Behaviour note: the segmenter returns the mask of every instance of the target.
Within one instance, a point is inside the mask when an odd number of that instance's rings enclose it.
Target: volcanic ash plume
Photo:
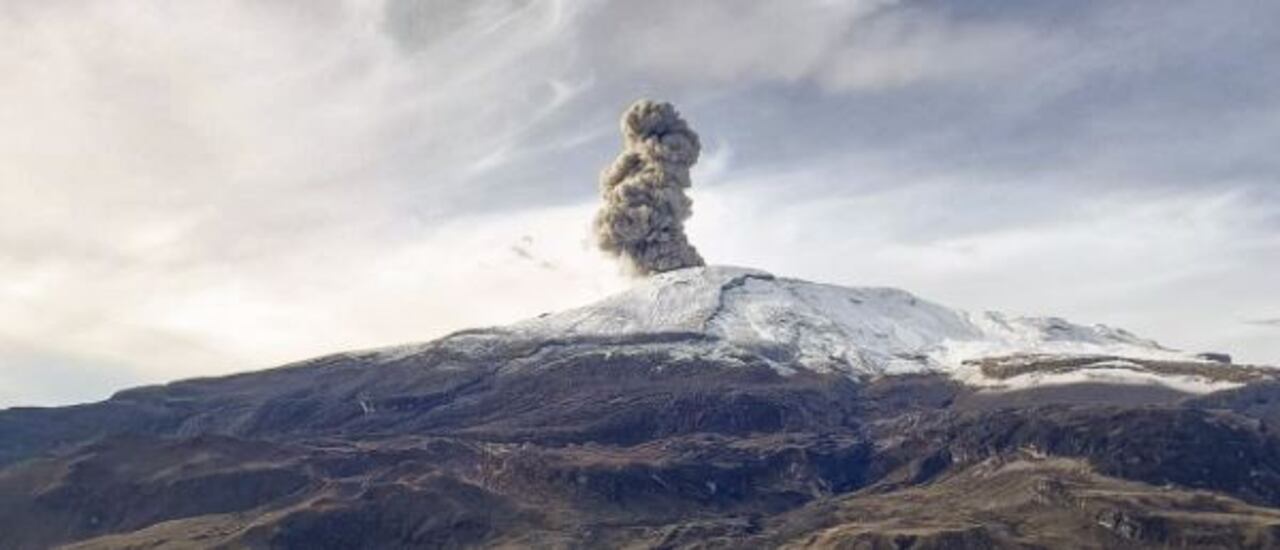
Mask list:
[[[699,139],[670,103],[641,100],[629,107],[620,121],[624,140],[623,151],[601,176],[600,185],[604,202],[593,221],[598,245],[603,250],[622,259],[634,274],[645,275],[706,264],[684,233],[684,223],[691,215],[692,201],[684,192],[691,185],[689,169],[697,161],[700,150]]]

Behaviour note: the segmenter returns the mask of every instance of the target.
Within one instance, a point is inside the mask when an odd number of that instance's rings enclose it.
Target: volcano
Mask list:
[[[0,548],[442,548],[447,547],[630,548],[1051,548],[1280,547],[1280,371],[1172,349],[1117,328],[1047,318],[958,311],[892,288],[849,288],[785,278],[750,269],[710,266],[661,273],[598,303],[505,326],[461,331],[431,342],[330,355],[262,371],[129,389],[99,403],[57,408],[17,408],[0,411]]]

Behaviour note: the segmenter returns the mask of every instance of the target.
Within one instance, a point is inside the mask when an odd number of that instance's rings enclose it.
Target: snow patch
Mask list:
[[[1212,380],[1199,376],[1162,374],[1120,366],[1103,366],[1104,362],[1065,372],[1039,372],[1020,375],[1001,380],[979,376],[957,376],[964,382],[970,385],[1001,391],[1021,390],[1037,387],[1086,383],[1098,383],[1128,385],[1152,385],[1161,386],[1185,393],[1203,394],[1223,390],[1237,388],[1245,385],[1238,382]],[[1141,368],[1132,362],[1127,364]]]

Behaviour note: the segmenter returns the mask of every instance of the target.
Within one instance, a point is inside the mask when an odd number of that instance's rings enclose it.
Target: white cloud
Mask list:
[[[1277,131],[1274,103],[1245,93],[1274,89],[1274,70],[1226,71],[1267,41],[1266,32],[1239,30],[1253,15],[1206,8],[1105,10],[1079,28],[1053,30],[1012,18],[954,17],[921,3],[872,0],[787,2],[347,1],[192,1],[182,2],[7,2],[0,11],[0,311],[0,403],[55,403],[107,395],[122,385],[260,367],[329,351],[428,339],[470,325],[499,323],[584,302],[625,284],[584,242],[598,172],[616,150],[616,114],[642,93],[676,100],[707,141],[706,155],[696,171],[694,241],[712,261],[756,265],[783,274],[847,284],[892,284],[957,306],[1048,313],[1119,324],[1181,346],[1228,351],[1252,360],[1278,362],[1273,328],[1243,322],[1277,315],[1267,276],[1276,272],[1277,201],[1242,192],[1276,179],[1264,145]],[[1202,74],[1157,80],[1191,54],[1221,61],[1208,88]],[[1222,166],[1252,170],[1239,179],[1208,179]],[[1164,187],[1158,176],[1186,172],[1187,183]],[[1122,79],[1131,72],[1152,80],[1144,89]],[[1087,118],[1069,107],[1085,95]],[[819,116],[798,116],[821,100]]]
[[[19,4],[0,11],[0,32],[13,47],[0,51],[0,197],[0,341],[7,342],[0,361],[16,364],[12,350],[38,346],[42,362],[63,354],[82,369],[136,367],[139,380],[159,380],[266,365],[324,351],[428,338],[468,324],[500,321],[541,307],[562,306],[592,287],[572,273],[558,279],[509,258],[492,258],[475,250],[504,250],[526,233],[546,242],[545,226],[563,223],[559,209],[537,210],[499,217],[469,216],[448,203],[481,175],[465,170],[500,150],[522,150],[531,127],[568,103],[584,87],[558,75],[567,60],[552,54],[571,13],[560,3],[537,3],[515,12],[471,13],[424,45],[409,47],[385,32],[382,6],[366,2],[334,3],[323,10],[301,5],[211,1],[175,4]],[[512,279],[559,289],[533,293]],[[559,248],[550,260],[571,263]]]

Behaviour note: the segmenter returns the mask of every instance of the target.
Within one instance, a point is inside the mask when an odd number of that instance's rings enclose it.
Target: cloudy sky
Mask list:
[[[1230,352],[1242,361],[1280,363],[1280,26],[1280,3],[1260,0],[1046,2],[839,0],[787,1],[264,0],[108,1],[7,0],[0,7],[0,406],[98,400],[125,386],[258,368],[333,351],[426,340],[463,327],[501,323],[590,301],[629,284],[587,244],[598,173],[618,150],[617,115],[639,96],[674,101],[704,139],[704,158],[695,171],[693,240],[710,261],[844,285],[893,285],[958,308],[1052,315],[1121,326],[1176,348]]]

